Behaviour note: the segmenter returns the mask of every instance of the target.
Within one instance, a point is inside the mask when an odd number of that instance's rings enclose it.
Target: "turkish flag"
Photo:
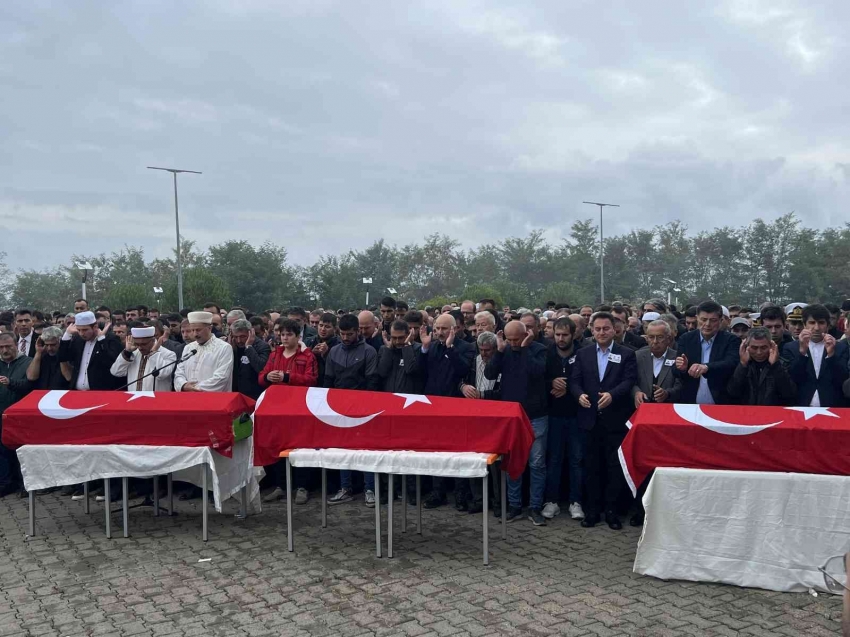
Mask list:
[[[619,450],[620,460],[627,482],[634,493],[651,471],[658,467],[675,467],[704,469],[791,472],[836,475],[850,475],[850,410],[827,408],[651,404],[645,403],[639,407],[629,422],[630,429]]]
[[[272,386],[258,399],[254,419],[255,465],[268,465],[277,461],[282,450],[303,448],[332,448],[378,450],[443,451],[495,453],[505,456],[503,467],[513,478],[519,477],[525,469],[534,435],[528,418],[519,403],[389,393],[302,387]]]
[[[59,391],[33,391],[3,413],[2,443],[12,449],[29,444],[84,444],[91,445],[124,444],[160,446],[200,446],[211,447],[223,455],[230,456],[234,439],[233,426],[234,419],[253,410],[254,400],[237,393],[214,393]]]

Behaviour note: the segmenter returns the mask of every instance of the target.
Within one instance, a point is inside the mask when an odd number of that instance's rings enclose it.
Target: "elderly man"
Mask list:
[[[188,316],[189,329],[195,341],[187,344],[182,353],[182,357],[174,374],[174,386],[176,391],[227,392],[232,391],[233,359],[233,350],[227,343],[213,336],[212,327],[214,316],[211,312],[190,312]]]
[[[497,329],[496,328],[497,324],[495,312],[484,310],[479,312],[475,316],[475,324],[477,328],[479,337],[484,332],[496,333]]]
[[[499,400],[501,396],[500,378],[488,379],[485,375],[486,366],[490,362],[498,347],[498,340],[495,333],[486,330],[480,332],[477,338],[477,345],[478,353],[467,377],[462,383],[461,392],[465,398],[470,399]],[[483,510],[483,491],[481,483],[478,479],[470,479],[469,484],[472,498],[468,506],[468,513],[472,514],[479,513]],[[492,492],[489,499],[495,516],[499,517],[501,512],[496,505],[500,498],[500,490],[499,470],[492,464],[489,470],[491,480]],[[493,318],[492,314],[488,312],[478,313],[485,314]]]
[[[743,340],[739,349],[739,362],[727,386],[727,392],[734,403],[745,405],[760,405],[773,406],[794,405],[797,395],[797,389],[788,372],[782,364],[778,344],[772,340],[770,332],[764,326],[751,329]]]
[[[579,406],[577,417],[579,426],[589,432],[586,462],[588,496],[585,508],[585,518],[580,525],[593,528],[600,520],[600,514],[604,509],[606,522],[612,530],[620,530],[622,525],[616,511],[624,483],[622,471],[617,453],[626,432],[626,423],[633,410],[631,391],[637,379],[635,352],[614,342],[613,316],[606,312],[597,312],[590,320],[596,346],[583,348],[576,353],[576,361],[571,370],[569,389]]]
[[[27,378],[27,370],[31,359],[19,351],[14,335],[8,332],[0,333],[0,415],[10,406],[25,396],[30,389],[30,384]],[[0,443],[0,498],[23,490],[20,468],[15,451],[7,448]]]
[[[468,375],[475,356],[475,347],[456,337],[457,321],[451,314],[441,314],[435,321],[432,334],[425,325],[420,328],[420,339],[422,346],[420,350],[420,365],[425,375],[424,394],[438,396],[461,397],[460,384]],[[447,503],[445,483],[443,479],[435,477],[432,481],[432,491],[427,497],[424,503],[426,508],[436,508]],[[456,508],[463,511],[467,508],[465,483],[456,480]]]
[[[232,391],[241,393],[255,400],[259,397],[263,390],[258,379],[270,357],[271,349],[268,344],[257,338],[251,323],[245,319],[238,319],[230,324],[228,340],[233,350],[233,378]]]
[[[645,338],[648,346],[636,352],[637,381],[631,391],[634,400],[635,408],[646,402],[662,403],[667,402],[677,402],[683,382],[674,372],[677,353],[672,347],[674,340],[672,329],[667,321],[659,319],[650,323],[646,330]]]
[[[526,330],[532,332],[534,341],[539,343],[545,347],[550,344],[546,339],[541,328],[541,320],[538,315],[531,312],[526,312],[520,317],[520,321],[526,328]]]
[[[71,368],[68,363],[60,364],[58,355],[62,330],[55,326],[49,326],[43,330],[41,337],[35,340],[36,352],[27,370],[27,379],[35,390],[66,390],[70,388]]]
[[[240,309],[234,309],[229,311],[226,315],[226,322],[229,334],[231,327],[235,321],[240,320],[247,320],[246,315],[244,311]]]
[[[588,323],[581,314],[570,314],[569,317],[572,320],[576,327],[575,336],[575,340],[583,345],[591,343],[591,339],[588,336]]]
[[[377,327],[381,320],[375,316],[373,312],[365,310],[358,314],[358,319],[360,336],[364,339],[365,343],[374,349],[376,353],[383,347],[383,339],[381,334]]]
[[[124,349],[114,362],[110,371],[117,378],[121,378],[128,391],[145,391],[168,392],[172,391],[172,380],[177,359],[175,352],[161,347],[153,325],[131,327],[131,334],[127,337]],[[160,370],[156,376],[147,375],[157,369]]]
[[[535,438],[528,461],[530,472],[530,502],[528,518],[536,526],[546,526],[546,519],[542,516],[543,501],[546,483],[546,437],[548,425],[548,389],[546,375],[546,347],[535,341],[535,333],[522,322],[512,321],[505,327],[505,339],[498,338],[497,351],[485,369],[485,377],[491,380],[501,378],[501,400],[521,403],[531,423]],[[522,478],[515,480],[511,478],[508,483],[509,508],[506,516],[508,523],[522,516]]]

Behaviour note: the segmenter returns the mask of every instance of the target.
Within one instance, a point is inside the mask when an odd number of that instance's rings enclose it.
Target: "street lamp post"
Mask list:
[[[604,245],[603,226],[603,207],[621,207],[616,204],[586,201],[583,201],[584,204],[594,205],[599,206],[600,218],[600,224],[599,228],[600,234],[599,252],[600,274],[600,303],[604,303],[604,266],[603,249]]]
[[[94,270],[90,263],[86,261],[87,262],[78,262],[75,264],[77,268],[81,270],[83,274],[82,279],[81,297],[83,300],[87,300],[87,291],[86,287],[88,272]]]
[[[183,309],[183,288],[182,265],[181,245],[179,225],[178,193],[177,188],[177,177],[178,173],[182,173],[203,174],[198,171],[148,166],[148,169],[170,172],[173,176],[175,214],[177,255],[176,256],[178,285],[178,310]]]
[[[372,282],[372,278],[362,278],[363,282],[366,286],[366,301],[365,308],[363,308],[368,310],[369,302],[369,286]]]

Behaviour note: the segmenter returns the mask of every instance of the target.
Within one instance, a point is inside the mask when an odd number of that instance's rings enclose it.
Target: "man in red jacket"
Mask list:
[[[258,379],[259,383],[263,388],[276,384],[283,384],[295,386],[315,386],[318,378],[318,365],[313,352],[300,341],[300,325],[290,318],[281,318],[275,323],[280,335],[281,345],[274,349]],[[264,502],[273,502],[286,498],[285,483],[281,460],[272,467],[276,486],[274,490],[264,498]],[[305,504],[310,498],[306,487],[307,475],[303,469],[294,469],[294,482],[296,487],[295,504]]]

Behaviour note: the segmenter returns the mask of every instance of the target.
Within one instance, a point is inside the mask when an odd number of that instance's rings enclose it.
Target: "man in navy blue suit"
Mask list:
[[[848,350],[847,341],[839,342],[829,334],[830,322],[830,312],[824,305],[815,304],[806,306],[802,311],[803,328],[797,341],[788,343],[783,347],[782,358],[788,362],[788,371],[798,388],[796,405],[818,407],[843,407],[846,403],[841,389],[844,381],[848,379]]]
[[[682,380],[682,387],[679,402],[689,404],[726,404],[731,402],[726,393],[726,387],[739,361],[740,339],[729,333],[720,330],[723,313],[722,307],[711,299],[701,303],[697,308],[697,330],[688,332],[681,336],[678,342],[678,355],[675,366],[678,374]]]
[[[634,351],[614,342],[614,318],[609,312],[598,312],[591,317],[590,326],[595,344],[578,350],[571,371],[569,390],[578,402],[577,422],[579,427],[589,431],[585,458],[586,466],[587,504],[582,527],[592,527],[599,523],[601,511],[605,510],[605,521],[611,529],[618,530],[623,528],[615,509],[624,485],[624,479],[618,456],[618,450],[627,431],[625,424],[634,409],[630,391],[637,381],[637,365]]]

